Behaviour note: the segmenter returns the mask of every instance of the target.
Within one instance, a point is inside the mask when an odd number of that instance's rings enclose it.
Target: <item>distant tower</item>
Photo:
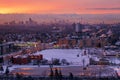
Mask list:
[[[83,27],[82,24],[78,23],[76,23],[75,28],[75,32],[82,32]]]
[[[33,22],[34,21],[30,18],[29,17],[29,22]]]
[[[28,25],[36,25],[38,23],[35,21],[31,19],[33,18],[29,18],[28,22],[27,20],[26,23]]]

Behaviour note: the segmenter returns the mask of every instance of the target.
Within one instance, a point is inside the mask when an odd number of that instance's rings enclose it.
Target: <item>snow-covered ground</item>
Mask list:
[[[118,66],[111,66],[109,67],[115,70],[113,71],[116,71],[119,77],[120,75],[120,67]]]
[[[51,60],[55,58],[60,59],[60,60],[65,59],[70,63],[73,65],[78,65],[82,66],[83,64],[83,58],[85,63],[84,65],[90,64],[89,63],[89,56],[87,55],[82,55],[84,54],[84,50],[76,49],[46,49],[48,50],[43,50],[39,52],[35,53],[35,55],[40,54],[42,54],[44,56],[42,57],[50,61]],[[79,56],[80,57],[77,56],[78,54]]]
[[[64,68],[72,66],[73,69],[76,65],[78,67],[83,66],[83,58],[85,63],[84,65],[86,65],[90,63],[89,59],[91,56],[94,60],[99,61],[99,57],[96,55],[88,55],[88,51],[86,51],[86,55],[84,55],[84,51],[85,51],[84,49],[80,50],[82,49],[46,49],[48,50],[44,50],[34,53],[34,55],[38,55],[41,54],[44,56],[42,57],[50,61],[54,58],[56,58],[61,60],[64,59],[65,59],[71,64],[68,66],[69,65],[57,66],[54,65],[54,67],[59,67],[57,68],[61,67],[59,68]],[[30,68],[30,70],[38,68],[38,65],[11,65],[13,66],[9,67],[10,72],[14,71],[12,72],[14,72],[15,69],[17,73],[17,69],[23,70],[26,69],[24,70],[29,70]],[[120,76],[120,67],[118,68],[119,67],[114,67],[108,66],[114,70],[112,71],[116,71]],[[120,60],[118,59],[110,59],[112,63],[113,62],[117,62],[119,65]],[[49,70],[49,65],[40,65],[41,70],[43,68],[48,68]],[[92,71],[94,71],[94,69],[98,70],[95,68],[99,68],[95,65],[92,67],[93,69]],[[4,70],[2,73],[5,73],[6,67],[7,66],[3,66]],[[91,53],[92,51],[95,52],[95,50],[91,49],[90,50]],[[101,51],[103,50],[98,50]],[[109,74],[109,69],[108,72]]]

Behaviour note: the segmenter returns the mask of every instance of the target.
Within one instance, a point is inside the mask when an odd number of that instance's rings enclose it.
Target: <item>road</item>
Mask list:
[[[59,72],[60,69],[62,73],[62,75],[68,76],[71,71],[73,74],[73,75],[78,76],[116,76],[116,74],[114,70],[113,69],[106,66],[99,66],[93,65],[95,66],[89,66],[85,69],[87,70],[83,70],[83,67],[77,66],[53,66],[53,70],[54,72],[55,68],[57,68]],[[47,76],[50,74],[50,70],[49,66],[43,67],[44,66],[36,67],[38,66],[34,67],[28,67],[30,66],[26,67],[16,68],[10,73],[12,74],[16,74],[17,73],[27,76],[44,76],[42,77]]]

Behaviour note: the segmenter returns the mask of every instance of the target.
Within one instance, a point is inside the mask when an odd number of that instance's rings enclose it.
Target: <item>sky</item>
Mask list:
[[[109,13],[114,14],[120,14],[120,0],[0,0],[0,14],[17,13],[28,13],[32,14],[30,13],[39,14],[50,14],[48,13],[53,14],[75,14],[73,13],[78,14],[105,14]]]

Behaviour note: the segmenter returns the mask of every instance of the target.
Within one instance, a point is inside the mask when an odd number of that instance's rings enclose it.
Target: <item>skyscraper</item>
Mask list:
[[[78,23],[76,23],[75,28],[75,32],[78,32],[76,33],[81,32],[82,32],[83,27],[82,24]]]

